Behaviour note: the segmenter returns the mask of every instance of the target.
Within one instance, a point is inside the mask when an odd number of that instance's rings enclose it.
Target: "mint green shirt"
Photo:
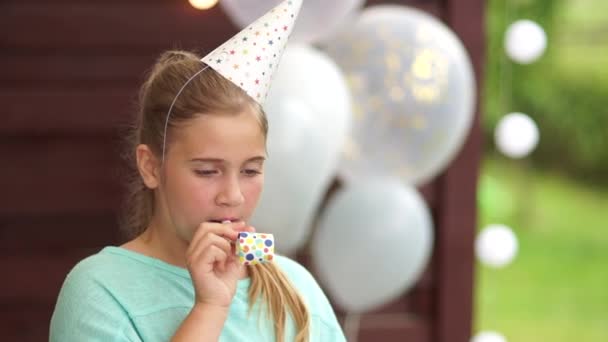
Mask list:
[[[118,247],[106,247],[97,254],[86,258],[76,265],[68,275],[61,289],[51,321],[50,342],[93,341],[115,342],[132,341],[169,341],[194,304],[194,290],[188,270]],[[275,261],[297,289],[306,303],[311,316],[310,341],[346,341],[343,333],[329,302],[313,277],[305,268],[294,261],[282,256],[276,256]],[[238,280],[236,292],[220,337],[220,341],[274,341],[274,329],[260,303],[256,303],[249,315],[248,294],[250,279]],[[295,325],[289,316],[286,324],[285,341],[293,341],[295,336]]]

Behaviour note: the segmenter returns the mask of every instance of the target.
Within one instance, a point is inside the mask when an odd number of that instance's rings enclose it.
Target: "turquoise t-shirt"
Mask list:
[[[61,289],[51,322],[50,342],[91,341],[117,342],[130,341],[169,341],[194,304],[194,288],[187,270],[141,254],[118,247],[106,247],[100,252],[81,261],[68,275]],[[313,277],[303,266],[283,256],[276,256],[275,261],[300,293],[310,312],[310,341],[346,341],[343,333],[329,302]],[[220,337],[220,341],[274,341],[274,329],[260,303],[256,303],[249,314],[248,295],[250,279],[238,280],[236,292]],[[285,341],[293,341],[295,336],[295,325],[289,316],[286,325]]]

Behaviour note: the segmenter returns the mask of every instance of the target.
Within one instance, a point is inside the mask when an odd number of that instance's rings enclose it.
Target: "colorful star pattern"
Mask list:
[[[281,3],[206,56],[201,59],[205,63],[240,87],[259,103],[263,104],[267,96],[272,77],[278,65],[296,18],[301,6],[302,0],[288,0]]]

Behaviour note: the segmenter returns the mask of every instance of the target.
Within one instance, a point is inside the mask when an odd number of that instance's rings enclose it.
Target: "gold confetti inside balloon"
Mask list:
[[[475,83],[473,70],[467,52],[458,38],[449,28],[437,19],[421,11],[398,5],[381,5],[367,8],[354,23],[323,47],[344,71],[352,93],[354,111],[352,135],[346,144],[340,166],[340,174],[346,181],[351,182],[374,176],[396,176],[409,183],[422,184],[433,178],[445,168],[460,149],[470,129],[475,107]]]

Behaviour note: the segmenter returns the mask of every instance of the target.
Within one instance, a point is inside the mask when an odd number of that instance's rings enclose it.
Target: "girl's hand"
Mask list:
[[[195,305],[207,305],[228,308],[236,291],[236,284],[245,267],[239,264],[235,252],[233,242],[237,240],[238,233],[242,231],[252,232],[256,230],[241,221],[224,223],[206,222],[202,223],[194,235],[187,251],[186,259],[187,265],[195,290]]]

